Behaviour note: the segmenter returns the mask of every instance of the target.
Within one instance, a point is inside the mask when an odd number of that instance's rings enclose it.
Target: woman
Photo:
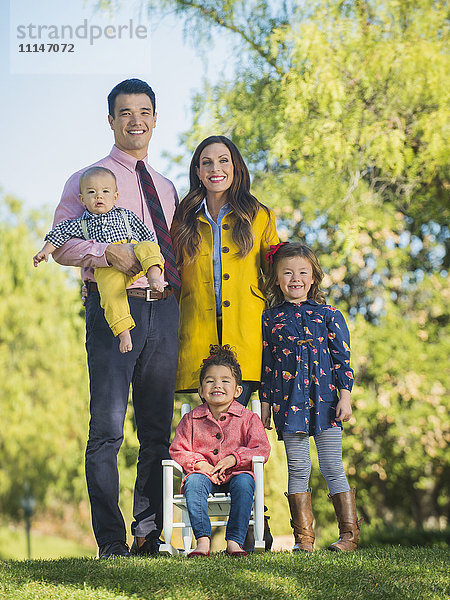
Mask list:
[[[261,316],[265,306],[262,291],[262,275],[266,268],[265,254],[271,246],[278,243],[273,214],[250,193],[250,176],[242,157],[235,145],[225,136],[211,136],[202,141],[195,151],[190,166],[190,190],[177,208],[171,230],[176,257],[182,280],[180,305],[179,358],[177,378],[177,391],[196,392],[202,358],[208,354],[210,344],[228,344],[236,349],[243,376],[243,392],[237,400],[245,406],[260,380],[262,347]]]

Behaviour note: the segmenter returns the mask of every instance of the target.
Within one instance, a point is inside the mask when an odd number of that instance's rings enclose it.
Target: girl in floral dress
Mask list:
[[[262,422],[269,429],[272,415],[279,438],[284,440],[288,465],[288,499],[294,532],[294,551],[312,551],[314,543],[313,517],[309,484],[311,465],[308,436],[314,436],[321,472],[326,481],[339,524],[340,538],[328,548],[335,551],[353,551],[357,546],[360,520],[356,516],[355,491],[350,489],[342,464],[342,422],[348,421],[352,414],[350,395],[353,382],[353,371],[350,366],[350,342],[348,328],[341,312],[326,303],[320,287],[324,275],[316,256],[310,248],[297,243],[283,243],[272,247],[267,257],[271,266],[265,287],[269,307],[263,314],[263,358],[260,397],[262,404]]]

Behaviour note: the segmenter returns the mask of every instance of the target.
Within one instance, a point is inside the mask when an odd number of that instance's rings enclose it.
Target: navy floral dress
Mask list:
[[[348,328],[341,312],[331,306],[319,304],[313,300],[309,299],[299,304],[295,304],[285,301],[279,305],[266,310],[262,315],[263,331],[263,358],[260,400],[271,404],[275,426],[280,438],[283,432],[296,433],[301,432],[314,436],[331,427],[342,427],[341,423],[335,421],[337,403],[339,398],[337,389],[346,389],[351,391],[354,377],[350,364],[350,341]]]

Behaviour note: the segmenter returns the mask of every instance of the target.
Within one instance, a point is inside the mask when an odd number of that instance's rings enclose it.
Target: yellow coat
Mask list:
[[[221,222],[222,272],[222,318],[223,322],[222,343],[231,345],[235,350],[240,363],[244,380],[253,381],[261,381],[262,329],[261,316],[266,304],[261,290],[262,284],[261,272],[265,272],[268,266],[265,255],[270,246],[279,242],[272,213],[268,216],[265,210],[260,209],[253,222],[254,243],[251,251],[244,259],[236,255],[238,248],[232,238],[233,212],[226,214]],[[179,347],[179,357],[177,377],[177,390],[197,390],[199,383],[199,374],[202,360],[209,355],[209,344],[218,344],[212,256],[213,236],[211,226],[201,211],[198,216],[198,228],[201,238],[198,254],[193,262],[184,266],[181,275],[182,282],[180,304]]]

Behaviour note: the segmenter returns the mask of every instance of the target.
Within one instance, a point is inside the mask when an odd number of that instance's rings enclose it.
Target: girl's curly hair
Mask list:
[[[212,366],[225,366],[229,368],[238,385],[242,385],[242,374],[240,366],[238,362],[236,354],[228,344],[222,345],[224,346],[211,344],[209,350],[210,355],[202,361],[200,373],[200,385],[201,385],[206,375],[207,369]]]

